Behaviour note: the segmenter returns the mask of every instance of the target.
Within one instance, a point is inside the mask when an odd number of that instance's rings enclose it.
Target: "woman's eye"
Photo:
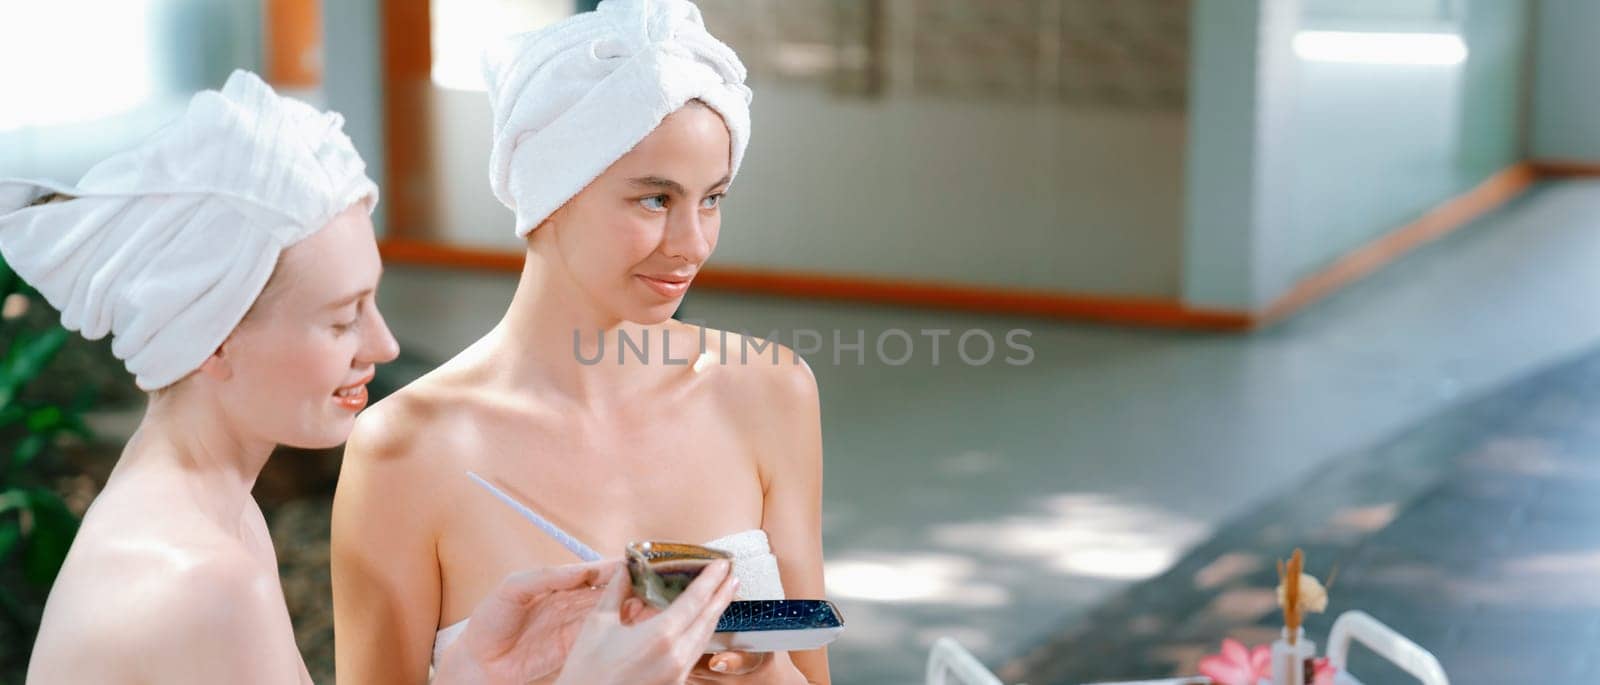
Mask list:
[[[646,209],[655,210],[665,209],[667,196],[663,195],[656,195],[641,199],[640,202]]]
[[[347,321],[335,323],[332,327],[337,334],[344,334],[358,327],[363,317],[362,306],[358,304],[352,318]]]
[[[718,207],[725,194],[719,193],[707,197],[702,203],[702,207],[706,209],[714,209]]]

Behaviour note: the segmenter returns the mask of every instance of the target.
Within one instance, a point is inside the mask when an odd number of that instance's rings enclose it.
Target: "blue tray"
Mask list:
[[[727,651],[769,652],[774,651],[800,651],[819,648],[833,642],[844,628],[842,615],[833,603],[825,600],[780,600],[736,601],[731,603],[720,618],[708,652]]]

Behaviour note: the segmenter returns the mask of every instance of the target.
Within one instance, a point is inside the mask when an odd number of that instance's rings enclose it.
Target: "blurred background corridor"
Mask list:
[[[677,317],[797,345],[795,331],[820,331],[832,344],[804,351],[821,390],[825,446],[824,534],[827,586],[850,626],[829,653],[839,685],[918,683],[934,640],[953,636],[1007,682],[1045,685],[1185,675],[1227,635],[1258,644],[1276,637],[1271,560],[1303,546],[1317,575],[1339,568],[1328,617],[1359,607],[1432,650],[1456,683],[1593,682],[1600,678],[1600,591],[1600,254],[1600,1],[1568,0],[699,0],[709,28],[737,51],[751,71],[753,139],[727,203],[719,248]],[[195,90],[217,87],[235,67],[259,71],[281,91],[339,112],[384,192],[377,218],[387,269],[378,301],[404,351],[380,372],[374,393],[393,391],[458,352],[498,322],[515,288],[523,247],[487,184],[490,120],[478,59],[503,34],[535,29],[593,5],[569,0],[58,0],[0,3],[0,174],[67,180],[173,117]],[[50,537],[19,543],[25,520],[7,512],[5,487],[40,482],[81,516],[140,416],[143,400],[104,344],[73,339],[27,384],[7,365],[5,397],[75,407],[92,433],[31,448],[26,425],[0,424],[0,458],[14,455],[0,495],[0,682],[20,682],[49,575]],[[256,488],[271,523],[300,643],[316,682],[333,682],[326,515],[340,455],[283,450]],[[1030,361],[971,363],[963,330],[999,339],[1026,330]],[[50,326],[53,314],[16,296],[5,300],[7,349],[23,326]],[[26,526],[70,540],[71,516],[31,517]],[[1408,682],[1368,658],[1364,683]],[[922,331],[953,331],[937,360]]]

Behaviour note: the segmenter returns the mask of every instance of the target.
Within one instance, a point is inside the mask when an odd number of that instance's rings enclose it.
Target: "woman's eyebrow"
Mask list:
[[[629,183],[633,185],[654,188],[664,189],[679,195],[687,195],[686,189],[679,183],[670,179],[657,176],[647,176],[629,179]]]
[[[664,189],[681,196],[688,195],[686,188],[674,180],[657,176],[646,176],[628,179],[630,184],[639,186]],[[707,192],[728,183],[731,179],[731,175],[726,175],[706,188]]]
[[[324,310],[334,310],[343,308],[360,300],[373,293],[374,289],[367,289],[342,298],[325,306]]]

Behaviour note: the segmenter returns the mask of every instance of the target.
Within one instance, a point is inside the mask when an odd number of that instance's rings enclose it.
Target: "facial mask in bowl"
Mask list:
[[[664,609],[693,582],[704,569],[717,560],[732,560],[732,555],[723,551],[692,544],[652,541],[630,543],[626,549],[626,562],[635,595],[659,609]]]

